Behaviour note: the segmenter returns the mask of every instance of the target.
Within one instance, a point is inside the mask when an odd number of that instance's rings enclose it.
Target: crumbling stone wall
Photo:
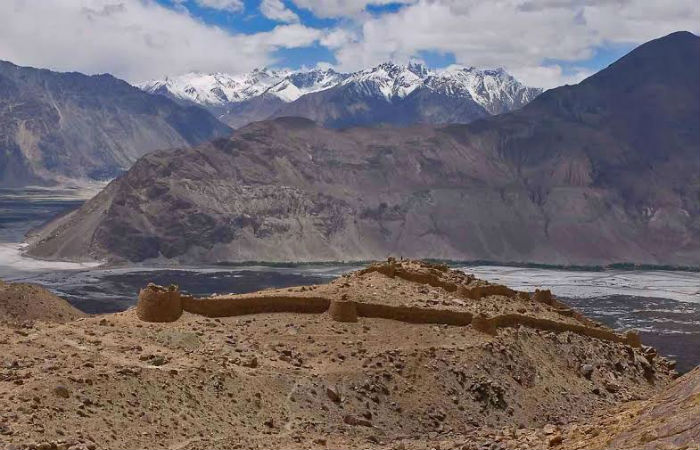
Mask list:
[[[637,333],[628,333],[624,336],[600,327],[568,323],[520,314],[503,314],[490,317],[483,315],[473,316],[471,312],[403,306],[398,306],[342,300],[338,301],[317,297],[271,296],[254,296],[227,298],[214,298],[198,299],[188,296],[180,296],[178,291],[149,285],[140,296],[137,314],[142,320],[163,322],[177,320],[183,311],[210,317],[224,317],[253,314],[282,312],[318,314],[328,312],[331,319],[344,322],[354,322],[360,317],[389,319],[409,323],[443,324],[455,326],[471,326],[476,330],[494,335],[499,328],[524,326],[547,331],[560,332],[567,331],[603,340],[628,344],[637,347],[641,344]]]
[[[387,319],[410,323],[439,324],[444,324],[458,326],[466,326],[470,324],[472,319],[472,314],[468,312],[403,306],[396,306],[359,302],[357,306],[358,315],[362,317]]]
[[[357,303],[355,302],[341,300],[339,301],[331,301],[328,312],[330,316],[334,321],[341,322],[357,322],[358,318],[358,312]]]
[[[397,277],[413,282],[441,288],[467,299],[479,299],[485,296],[497,295],[544,303],[564,317],[574,318],[578,323],[565,322],[513,313],[491,316],[482,315],[474,316],[471,312],[454,310],[391,305],[348,301],[346,297],[337,300],[315,296],[297,295],[246,295],[227,297],[196,299],[190,296],[181,296],[177,287],[164,288],[151,284],[141,291],[137,311],[139,318],[146,321],[176,321],[184,311],[209,317],[225,317],[241,315],[282,312],[295,313],[328,313],[332,320],[343,322],[356,322],[358,317],[379,318],[411,323],[443,324],[457,326],[471,326],[478,331],[495,335],[498,328],[523,326],[555,332],[571,332],[603,340],[625,343],[638,348],[641,344],[638,334],[629,332],[623,336],[603,327],[553,298],[549,290],[536,290],[532,297],[527,293],[517,292],[503,285],[474,283],[473,277],[451,271],[444,265],[438,265],[421,262],[398,262],[391,257],[386,263],[374,264],[358,273],[378,272],[390,277]]]
[[[236,298],[212,298],[196,299],[191,297],[183,299],[183,307],[185,311],[209,317],[226,317],[253,314],[282,312],[299,313],[323,313],[329,309],[330,300],[325,298],[317,297],[273,296],[249,296]]]

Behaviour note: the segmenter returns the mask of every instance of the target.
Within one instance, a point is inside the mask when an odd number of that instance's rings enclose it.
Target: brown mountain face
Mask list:
[[[44,258],[75,259],[102,258],[137,261],[161,257],[192,261],[282,260],[287,261],[373,259],[389,254],[462,260],[524,261],[560,264],[605,264],[615,262],[693,265],[700,263],[699,185],[700,157],[700,38],[689,33],[676,33],[645,44],[581,84],[550,90],[519,111],[461,126],[327,130],[305,119],[285,118],[246,126],[229,139],[219,139],[192,149],[153,153],[139,160],[134,167],[78,210],[51,223],[30,238],[29,254]]]
[[[150,151],[178,146],[193,145],[229,133],[230,129],[201,108],[181,106],[165,97],[147,94],[109,75],[88,76],[77,73],[60,73],[18,66],[0,60],[0,186],[17,186],[36,183],[45,184],[67,178],[108,179],[124,171],[141,156]]]

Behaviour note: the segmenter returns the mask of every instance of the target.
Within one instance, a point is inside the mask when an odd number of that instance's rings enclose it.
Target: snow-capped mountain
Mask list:
[[[413,63],[403,66],[388,62],[372,68],[363,70],[352,74],[345,80],[343,84],[353,86],[356,91],[364,95],[384,97],[388,102],[395,98],[402,98],[408,95],[423,84],[427,77],[431,74],[424,65]]]
[[[350,76],[347,74],[339,73],[331,69],[322,70],[316,69],[317,70],[292,72],[281,81],[267,90],[267,93],[278,97],[285,102],[291,102],[296,100],[303,95],[324,90],[334,87]]]
[[[176,99],[193,102],[205,106],[220,106],[229,103],[236,103],[243,102],[264,94],[271,94],[286,102],[291,102],[303,95],[332,87],[336,85],[349,76],[329,69],[324,70],[318,69],[307,71],[274,70],[263,68],[256,69],[251,72],[238,75],[232,75],[224,73],[203,73],[193,72],[160,80],[154,80],[139,84],[139,88],[151,93],[165,94]]]
[[[329,126],[368,125],[380,123],[408,124],[415,123],[466,123],[481,117],[505,112],[522,107],[539,94],[542,90],[524,86],[502,69],[482,70],[471,67],[453,66],[440,70],[431,70],[422,64],[414,63],[403,65],[387,62],[371,68],[347,74],[328,69],[302,70],[298,71],[259,69],[242,75],[191,73],[147,82],[138,86],[147,92],[166,95],[180,101],[196,103],[205,107],[231,126],[238,127],[253,121],[286,115],[297,115],[315,120]]]
[[[429,75],[425,79],[424,84],[434,91],[449,96],[461,98],[471,98],[491,114],[500,114],[514,109],[518,109],[528,103],[541,93],[542,89],[525,87],[513,77],[502,69],[490,70],[480,70],[473,67],[450,66],[445,70]]]
[[[308,118],[330,127],[364,126],[382,124],[409,125],[419,123],[439,124],[450,123],[467,123],[483,117],[519,109],[537,96],[542,90],[524,86],[502,69],[490,70],[481,70],[471,67],[452,66],[442,70],[430,70],[422,64],[397,65],[391,62],[353,73],[335,86],[299,97],[295,101],[283,104],[274,112],[273,117],[288,116],[299,116]]]

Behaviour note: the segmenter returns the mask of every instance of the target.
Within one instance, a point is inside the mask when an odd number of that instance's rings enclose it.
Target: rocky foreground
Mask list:
[[[4,317],[0,323],[0,448],[454,448],[462,449],[547,448],[697,448],[700,443],[700,383],[698,369],[677,380],[673,362],[636,343],[634,334],[619,335],[571,310],[544,291],[523,294],[440,266],[404,261],[391,261],[340,277],[327,285],[269,290],[252,294],[196,299],[153,286],[144,289],[138,309],[58,323],[53,314],[28,320]],[[20,297],[0,296],[3,314]],[[45,294],[37,287],[27,298]]]

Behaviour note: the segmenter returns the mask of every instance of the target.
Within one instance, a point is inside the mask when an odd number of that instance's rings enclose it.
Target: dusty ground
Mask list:
[[[86,315],[73,307],[67,302],[44,289],[34,285],[22,283],[7,283],[0,280],[0,321],[17,323],[30,322],[37,320],[60,322],[72,320]]]
[[[547,332],[525,327],[499,329],[496,336],[473,330],[471,326],[411,324],[391,320],[361,318],[355,323],[335,323],[325,314],[275,313],[212,319],[187,313],[173,323],[144,323],[131,311],[64,322],[38,321],[23,327],[0,325],[0,448],[474,448],[600,448],[610,419],[636,411],[640,421],[651,406],[644,400],[663,391],[673,378],[672,363],[639,349],[570,333]],[[378,292],[375,300],[394,293],[405,302],[452,302],[442,289],[370,272],[339,279],[343,291],[353,291],[353,284]],[[631,439],[615,438],[613,448],[636,448]],[[675,406],[697,410],[698,398],[690,396],[690,403]],[[478,304],[497,307],[499,295]],[[624,419],[614,433],[624,434],[619,428],[632,422]],[[684,442],[700,442],[691,432]],[[533,302],[531,311],[548,309]],[[332,285],[310,290],[335,289]],[[502,296],[501,303],[516,301]]]

